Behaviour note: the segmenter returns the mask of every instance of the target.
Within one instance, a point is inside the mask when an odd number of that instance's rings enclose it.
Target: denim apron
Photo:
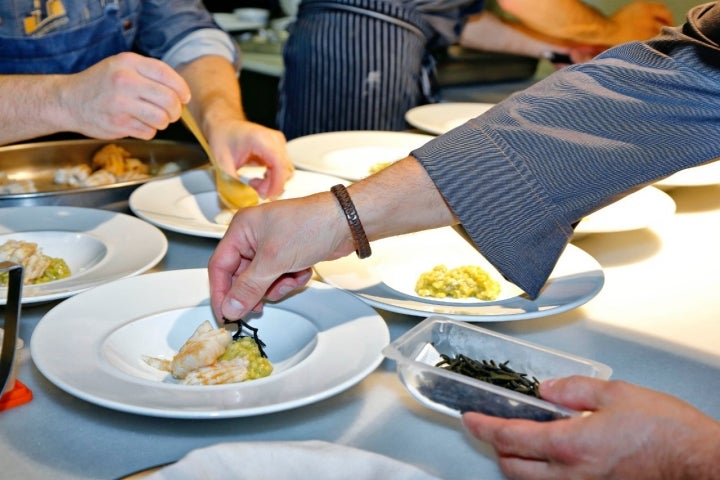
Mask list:
[[[415,9],[405,7],[402,3],[385,0],[303,0],[283,52],[285,72],[280,84],[278,126],[288,139],[315,133],[345,130],[405,130],[407,126],[404,116],[406,111],[415,106],[433,101],[434,61],[428,50],[428,44],[433,34],[432,28]]]
[[[0,74],[34,74],[73,73],[81,71],[109,56],[130,50],[122,30],[129,27],[124,25],[120,15],[118,1],[98,1],[105,4],[101,15],[86,22],[68,29],[57,29],[46,34],[39,32],[30,35],[0,36]]]

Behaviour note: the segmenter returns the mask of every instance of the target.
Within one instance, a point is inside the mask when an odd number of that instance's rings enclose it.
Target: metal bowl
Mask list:
[[[9,178],[19,180],[32,180],[37,191],[32,193],[0,194],[0,207],[21,206],[70,206],[100,208],[112,210],[128,210],[128,196],[139,186],[154,179],[165,178],[190,170],[207,166],[208,160],[199,145],[172,141],[160,140],[145,141],[141,140],[124,139],[111,141],[103,140],[69,140],[21,144],[0,147],[0,172],[4,172]],[[54,184],[54,176],[57,169],[82,164],[90,164],[93,154],[102,147],[111,143],[123,147],[135,157],[150,165],[151,172],[158,170],[167,163],[174,162],[180,169],[172,174],[152,176],[148,178],[95,187],[75,188]]]

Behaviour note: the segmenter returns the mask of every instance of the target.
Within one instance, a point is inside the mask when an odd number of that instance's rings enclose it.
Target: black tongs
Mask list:
[[[7,262],[0,262],[0,273],[8,272],[9,278],[4,324],[4,331],[0,356],[0,396],[4,394],[9,382],[16,355],[15,350],[18,336],[23,278],[23,267],[17,263]]]

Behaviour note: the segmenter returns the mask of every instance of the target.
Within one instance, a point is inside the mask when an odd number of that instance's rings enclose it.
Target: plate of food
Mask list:
[[[190,172],[168,179],[154,181],[142,186],[132,193],[129,200],[129,206],[135,215],[164,229],[191,235],[214,238],[222,238],[232,217],[233,213],[222,206],[219,201],[211,169],[204,169]],[[331,187],[337,184],[348,185],[348,181],[327,175],[312,172],[296,171],[294,175],[285,185],[285,190],[280,199],[295,198],[323,191],[329,191]],[[239,172],[241,179],[246,179],[263,175],[264,167],[244,167]]]
[[[496,104],[491,103],[469,102],[443,102],[418,106],[406,111],[405,118],[410,125],[427,132],[438,135],[443,134],[486,112]]]
[[[720,161],[715,160],[705,164],[681,170],[655,183],[655,186],[663,190],[668,190],[679,187],[694,187],[715,185],[720,184]]]
[[[201,148],[195,144],[158,140],[145,141],[129,139],[106,141],[88,139],[29,143],[0,147],[0,207],[56,205],[111,209],[117,211],[126,210],[129,194],[139,186],[151,180],[170,177],[179,173],[207,165],[208,161]]]
[[[61,389],[83,400],[112,409],[142,415],[175,418],[224,418],[260,415],[298,407],[319,401],[346,390],[368,376],[382,361],[381,350],[389,343],[389,331],[384,321],[374,310],[354,296],[320,282],[312,282],[302,290],[279,302],[266,304],[262,313],[245,318],[245,324],[230,333],[214,324],[209,302],[208,274],[204,268],[153,273],[119,280],[82,293],[57,305],[40,320],[30,341],[33,361],[43,375]],[[237,342],[249,339],[260,346],[272,369],[263,376],[242,377],[235,374],[210,382],[202,378],[218,378],[217,371],[199,374],[201,382],[186,382],[190,370],[207,368],[224,370],[228,365],[220,363]],[[185,373],[164,370],[163,361],[186,369]],[[201,342],[198,348],[182,348],[193,342]],[[226,360],[242,362],[241,355]],[[247,371],[253,371],[252,360],[248,360]]]
[[[655,187],[649,185],[585,217],[575,228],[575,238],[589,234],[617,232],[636,230],[649,227],[674,215],[677,205],[670,195]]]
[[[158,228],[132,216],[120,213],[89,208],[39,206],[35,207],[9,207],[0,209],[0,259],[24,264],[24,284],[21,301],[26,304],[65,298],[109,281],[140,274],[152,268],[165,256],[168,246],[167,239]],[[0,283],[0,304],[5,305],[8,289]]]
[[[539,295],[531,300],[518,287],[504,279],[474,247],[452,227],[446,227],[373,241],[373,255],[363,261],[352,255],[315,265],[315,271],[323,281],[352,293],[371,305],[385,310],[426,317],[430,314],[443,315],[457,320],[487,322],[531,319],[564,312],[586,303],[600,291],[604,282],[604,271],[594,258],[574,245],[568,245]]]
[[[430,135],[402,132],[376,131],[342,131],[314,134],[296,138],[289,141],[287,146],[290,159],[297,168],[331,175],[353,181],[362,179],[396,161],[406,157],[415,149],[425,144],[434,137]]]

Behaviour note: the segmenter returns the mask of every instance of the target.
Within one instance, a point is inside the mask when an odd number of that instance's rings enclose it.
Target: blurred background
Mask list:
[[[251,120],[276,129],[277,85],[283,70],[281,51],[284,32],[278,33],[277,25],[296,9],[301,0],[204,0],[205,5],[216,17],[221,26],[231,32],[238,41],[243,52],[243,67],[240,79],[243,93],[243,102],[246,113]],[[454,46],[438,55],[438,83],[441,88],[441,99],[448,101],[468,101],[497,102],[511,92],[520,89],[538,79],[550,74],[555,69],[550,62],[531,58],[489,53]],[[232,12],[239,8],[261,8],[270,11],[270,20],[265,28],[259,31],[255,29],[243,30],[232,23],[237,22]],[[675,25],[684,22],[686,12],[693,6],[707,2],[695,0],[659,0],[671,9]],[[604,13],[608,14],[627,4],[630,0],[582,0]],[[219,20],[230,22],[225,24]]]

